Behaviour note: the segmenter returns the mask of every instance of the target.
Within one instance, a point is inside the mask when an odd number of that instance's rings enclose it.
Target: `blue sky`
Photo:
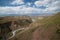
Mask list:
[[[52,14],[58,12],[60,12],[60,0],[0,0],[0,15],[3,14],[47,14],[45,13]]]

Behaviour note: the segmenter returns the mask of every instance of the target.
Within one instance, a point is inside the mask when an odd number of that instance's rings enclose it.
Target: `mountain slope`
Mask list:
[[[41,31],[37,33],[40,33],[39,40],[60,40],[60,12],[51,17],[47,18],[42,22],[44,24],[40,27],[43,27],[38,30],[42,30]],[[37,40],[37,39],[36,38],[36,40]]]
[[[49,17],[44,20],[43,19],[41,23],[37,23],[37,24],[41,24],[43,25],[39,25],[35,27],[36,24],[34,22],[34,26],[30,26],[32,27],[28,30],[27,30],[24,32],[20,34],[19,33],[13,38],[10,40],[60,40],[60,12],[55,15],[51,17]],[[33,29],[33,27],[34,27],[34,28]]]

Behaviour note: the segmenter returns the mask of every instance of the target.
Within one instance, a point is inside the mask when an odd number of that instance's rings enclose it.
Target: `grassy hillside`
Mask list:
[[[35,32],[36,31],[36,29],[40,29],[38,30],[39,32],[38,32],[39,34],[38,35],[41,35],[38,37],[39,38],[39,40],[60,40],[60,12],[50,17],[47,18],[43,20],[38,22],[37,23],[38,26],[35,27],[35,25],[34,26],[31,26],[31,28],[28,30],[24,32],[22,34],[19,34],[19,33],[13,38],[11,40],[32,40],[33,38],[32,38],[32,35],[34,35],[33,32]],[[43,25],[38,25],[38,23]],[[36,40],[38,40],[37,38]],[[34,24],[35,24],[35,23]],[[33,28],[34,27],[34,28]],[[40,30],[40,31],[39,30]],[[36,34],[37,35],[37,34]]]
[[[60,12],[58,13],[53,16],[48,18],[43,21],[44,25],[42,25],[44,31],[43,32],[44,34],[47,30],[48,33],[48,31],[53,33],[51,36],[50,40],[60,40]],[[49,31],[50,30],[52,31]]]

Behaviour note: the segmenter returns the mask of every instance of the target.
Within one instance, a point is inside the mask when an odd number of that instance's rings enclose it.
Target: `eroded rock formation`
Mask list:
[[[0,40],[7,40],[7,37],[9,37],[11,32],[12,31],[16,30],[16,29],[25,27],[29,27],[29,26],[32,22],[31,18],[27,17],[5,17],[5,18],[0,20],[1,21],[0,24]],[[10,19],[9,20],[9,18],[10,18]]]

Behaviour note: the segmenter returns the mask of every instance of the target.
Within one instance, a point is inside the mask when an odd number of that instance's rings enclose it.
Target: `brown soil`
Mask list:
[[[39,28],[35,30],[32,35],[32,39],[30,40],[50,40],[53,35],[54,31],[53,29],[49,28],[45,30],[40,30],[40,28]]]

